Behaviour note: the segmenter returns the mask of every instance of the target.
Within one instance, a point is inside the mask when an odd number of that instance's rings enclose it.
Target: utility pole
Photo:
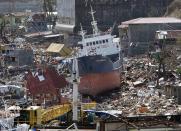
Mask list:
[[[79,79],[78,63],[78,62],[76,57],[74,57],[73,62],[73,70],[71,71],[73,71],[72,75],[73,89],[73,121],[76,122],[78,121],[78,84],[80,80]]]

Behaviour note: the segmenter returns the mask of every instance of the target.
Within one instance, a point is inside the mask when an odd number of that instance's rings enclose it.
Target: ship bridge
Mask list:
[[[113,36],[109,33],[105,33],[103,34],[99,34],[95,36],[93,35],[85,35],[84,39],[77,44],[82,45],[78,52],[78,56],[80,57],[94,55],[101,55],[105,56],[107,55],[118,54],[120,50],[120,45],[119,41],[115,41],[114,39],[118,39],[114,37],[116,36]]]

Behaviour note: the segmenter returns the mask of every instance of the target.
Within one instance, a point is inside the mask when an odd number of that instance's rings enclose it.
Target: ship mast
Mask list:
[[[81,29],[80,34],[82,36],[82,40],[86,39],[85,38],[85,34],[87,33],[83,30],[82,24],[80,24]]]
[[[88,12],[91,14],[92,18],[92,22],[91,22],[93,30],[93,34],[96,35],[100,34],[99,33],[99,31],[97,25],[97,21],[95,19],[94,15],[95,11],[93,11],[92,5],[91,7],[91,12]]]

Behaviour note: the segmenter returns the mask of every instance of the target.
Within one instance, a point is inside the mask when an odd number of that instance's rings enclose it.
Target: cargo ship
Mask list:
[[[104,33],[100,32],[97,26],[97,22],[95,19],[94,14],[94,12],[91,6],[91,11],[90,13],[92,17],[92,23],[91,21],[93,32],[91,35],[86,35],[86,33],[83,29],[81,25],[81,29],[80,34],[82,36],[82,40],[78,42],[78,46],[77,55],[79,72],[80,80],[79,87],[79,91],[81,94],[85,94],[93,96],[97,96],[97,95],[107,91],[111,90],[120,86],[120,72],[122,65],[121,49],[120,46],[119,38],[116,38],[116,36],[112,35],[110,31]]]

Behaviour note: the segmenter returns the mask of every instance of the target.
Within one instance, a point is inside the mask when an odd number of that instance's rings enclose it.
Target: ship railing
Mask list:
[[[90,38],[100,36],[111,34],[110,32],[104,32],[96,35],[94,34],[89,35],[85,35],[85,38]]]

